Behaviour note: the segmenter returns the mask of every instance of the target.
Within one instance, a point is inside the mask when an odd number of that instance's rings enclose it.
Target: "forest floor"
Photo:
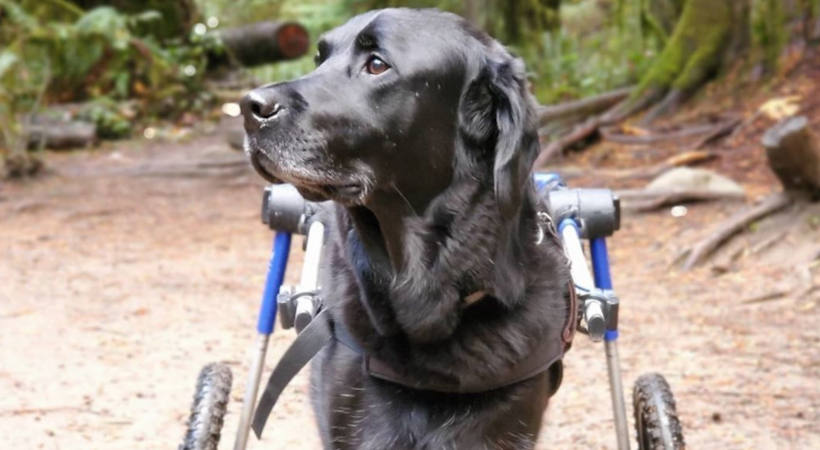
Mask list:
[[[161,174],[148,168],[175,167],[186,162],[235,158],[220,133],[208,133],[176,142],[137,140],[104,144],[95,150],[46,154],[50,174],[34,179],[0,185],[0,445],[4,448],[87,449],[174,448],[182,438],[197,372],[208,361],[226,361],[236,377],[221,449],[231,447],[247,371],[257,309],[272,235],[258,219],[263,183],[246,168],[225,172]],[[690,205],[684,217],[673,217],[667,208],[651,213],[625,215],[621,230],[609,241],[615,287],[621,299],[621,364],[628,391],[639,374],[655,371],[663,373],[673,388],[689,449],[820,449],[820,289],[806,290],[820,282],[816,255],[820,245],[820,205],[798,206],[753,226],[702,267],[684,273],[674,263],[676,255],[726,217],[747,205],[742,202],[714,202]],[[538,448],[616,448],[602,346],[579,335],[565,362],[564,384],[550,404]],[[735,179],[748,190],[748,204],[777,188],[758,141],[769,120],[755,117],[736,135],[710,147],[720,158],[705,165]],[[652,164],[686,148],[686,144],[632,147],[601,142],[584,152],[568,156],[561,165],[585,169],[570,182],[575,186],[633,187],[646,181],[599,175],[598,168],[623,169]],[[282,395],[261,442],[252,437],[249,448],[315,449],[320,447],[307,397],[307,376],[303,372]],[[816,129],[820,124],[820,67],[808,63],[785,81],[731,105],[702,101],[679,115],[677,121],[732,109],[753,118],[753,109],[772,97],[795,95]],[[293,331],[276,330],[268,360],[268,371],[293,338]],[[297,240],[287,277],[292,283],[298,275],[301,240]]]

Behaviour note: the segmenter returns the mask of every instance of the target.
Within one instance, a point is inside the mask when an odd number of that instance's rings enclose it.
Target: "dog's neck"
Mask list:
[[[491,186],[473,181],[453,184],[431,201],[422,215],[416,215],[411,207],[402,208],[400,203],[384,208],[359,206],[347,209],[353,229],[348,229],[348,244],[354,250],[349,256],[357,273],[364,306],[377,333],[386,337],[401,329],[413,341],[430,342],[447,337],[453,332],[464,304],[475,292],[484,292],[503,304],[511,306],[521,301],[526,291],[527,278],[522,267],[522,258],[534,244],[535,232],[531,243],[527,236],[534,221],[531,199],[525,200],[526,207],[513,218],[502,218]]]
[[[378,202],[373,205],[348,208],[353,224],[368,256],[373,270],[379,275],[389,279],[403,268],[405,259],[404,250],[404,237],[407,232],[406,219],[416,215],[412,206],[403,201],[395,202]]]
[[[438,208],[442,208],[442,204],[446,204],[445,210],[454,207],[454,202],[446,199],[455,196],[461,200],[468,198],[478,201],[482,198],[494,202],[494,198],[490,187],[476,187],[472,193],[454,192],[457,189],[450,186],[431,199],[421,202],[411,202],[417,199],[409,199],[403,196],[399,198],[382,198],[365,206],[347,207],[352,223],[367,255],[372,270],[384,281],[393,279],[408,266],[408,255],[404,252],[413,251],[413,245],[419,243],[411,235],[425,232],[418,226],[420,219],[435,221],[434,217],[441,216],[436,205],[431,206],[434,210],[428,210],[428,206],[434,201],[445,200],[439,203]],[[510,249],[510,239],[521,230],[522,216],[517,214],[513,220],[499,220],[504,230],[492,241],[500,248]],[[455,208],[457,215],[471,214],[470,210]],[[528,198],[524,203],[530,206],[522,208],[528,211],[533,208]],[[492,232],[478,228],[472,232]],[[449,227],[441,223],[434,223],[435,226]]]

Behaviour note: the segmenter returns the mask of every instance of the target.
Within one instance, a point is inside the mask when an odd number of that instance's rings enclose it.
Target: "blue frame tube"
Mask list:
[[[612,290],[612,283],[607,246],[605,238],[599,237],[590,240],[590,250],[595,284],[597,288],[607,290]]]
[[[277,296],[283,281],[289,255],[291,240],[291,233],[287,232],[277,232],[274,239],[273,248],[268,270],[258,318],[257,329],[260,334],[268,335],[272,333],[274,326],[277,309]]]
[[[608,253],[605,237],[590,239],[590,250],[595,284],[597,288],[604,290],[613,290]],[[617,340],[618,336],[618,330],[617,329],[606,329],[604,336],[604,340],[608,342]]]

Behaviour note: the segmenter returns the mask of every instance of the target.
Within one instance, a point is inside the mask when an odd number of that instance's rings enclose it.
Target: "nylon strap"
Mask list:
[[[333,335],[327,310],[323,310],[313,318],[310,322],[299,334],[277,364],[268,380],[265,390],[260,399],[254,414],[252,428],[257,437],[260,438],[266,422],[274,406],[283,390],[302,368],[323,348],[333,339]]]

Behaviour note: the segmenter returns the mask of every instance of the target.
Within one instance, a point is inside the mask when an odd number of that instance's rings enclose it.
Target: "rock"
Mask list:
[[[646,188],[647,191],[679,191],[683,190],[700,191],[709,191],[717,193],[722,193],[744,195],[745,191],[739,184],[729,178],[709,170],[697,168],[681,167],[677,167],[664,172],[649,183]]]

